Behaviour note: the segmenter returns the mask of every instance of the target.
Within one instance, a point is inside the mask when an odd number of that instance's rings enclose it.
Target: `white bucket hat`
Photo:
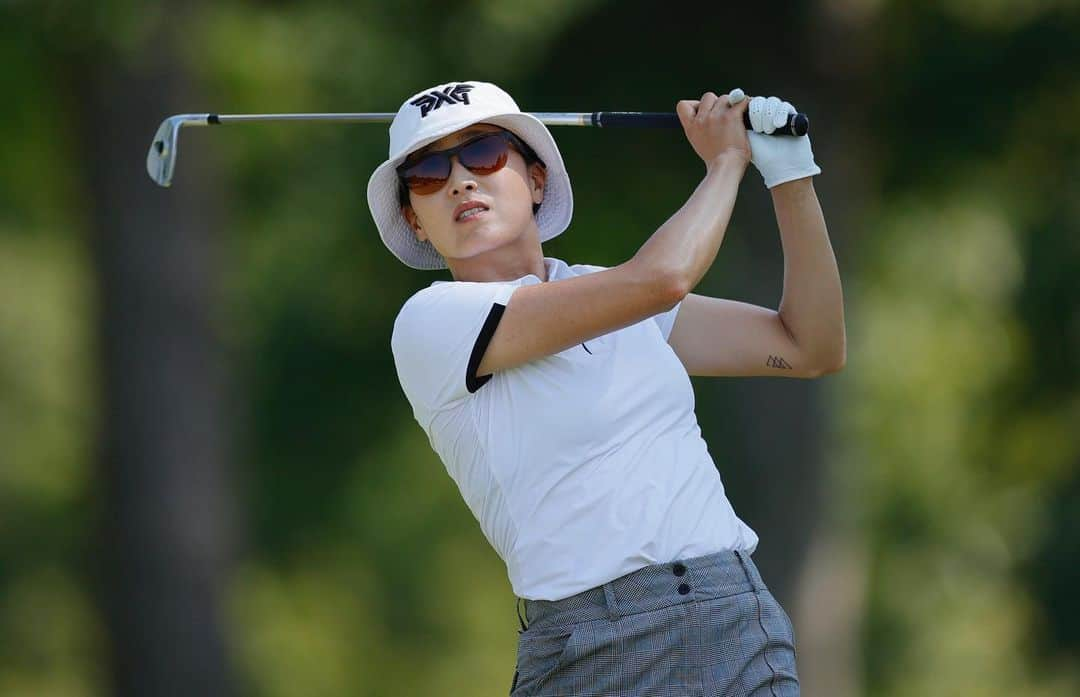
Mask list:
[[[533,149],[546,166],[546,178],[543,201],[535,215],[541,243],[562,233],[568,226],[572,217],[573,199],[569,178],[556,143],[548,128],[535,116],[522,112],[511,96],[491,82],[469,81],[451,83],[426,89],[411,96],[400,107],[389,128],[390,141],[389,159],[376,168],[369,180],[367,190],[368,205],[382,240],[394,255],[411,268],[429,270],[448,268],[445,261],[429,241],[419,241],[401,212],[398,195],[399,183],[396,169],[410,153],[451,133],[478,122],[494,124],[512,132]]]

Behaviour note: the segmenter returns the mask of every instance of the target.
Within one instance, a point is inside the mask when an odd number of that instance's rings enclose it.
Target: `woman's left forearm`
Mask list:
[[[824,369],[835,370],[843,366],[846,358],[846,342],[842,291],[838,268],[828,235],[822,211],[810,176],[778,185],[770,189],[781,237],[784,259],[783,293],[779,309],[780,318],[795,342]]]

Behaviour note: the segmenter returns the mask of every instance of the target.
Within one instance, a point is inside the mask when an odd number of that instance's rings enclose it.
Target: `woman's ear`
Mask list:
[[[409,204],[401,207],[402,214],[413,231],[419,241],[426,241],[427,238],[423,231],[415,212]]]
[[[539,162],[534,162],[530,168],[530,180],[532,183],[532,195],[534,203],[542,203],[543,199],[546,180],[546,169],[544,165]]]

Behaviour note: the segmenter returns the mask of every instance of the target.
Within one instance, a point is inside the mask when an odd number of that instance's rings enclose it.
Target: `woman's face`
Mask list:
[[[523,156],[511,147],[507,163],[502,169],[487,175],[474,174],[462,165],[455,154],[451,160],[452,166],[448,181],[438,192],[424,195],[409,193],[410,206],[403,206],[402,212],[420,241],[428,240],[445,259],[465,259],[517,241],[535,223],[532,204],[542,202],[546,172],[538,161],[527,168]],[[417,152],[450,148],[481,133],[503,130],[497,126],[489,124],[473,124],[428,145]],[[462,221],[455,220],[455,209],[465,201],[479,201],[489,209]]]

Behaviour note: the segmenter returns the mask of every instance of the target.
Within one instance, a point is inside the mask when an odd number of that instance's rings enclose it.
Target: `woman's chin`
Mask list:
[[[478,226],[477,228],[469,231],[466,236],[459,236],[459,241],[463,243],[456,247],[461,256],[474,257],[497,250],[504,247],[515,245],[516,239],[493,227],[482,229]]]

